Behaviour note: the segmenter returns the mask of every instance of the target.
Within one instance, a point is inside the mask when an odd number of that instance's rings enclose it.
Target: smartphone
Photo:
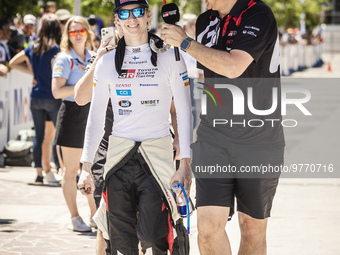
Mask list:
[[[114,46],[115,44],[116,46],[115,29],[114,27],[105,27],[107,28],[102,28],[101,31],[101,36],[102,42],[105,42],[109,37],[113,37],[112,38],[108,45]]]

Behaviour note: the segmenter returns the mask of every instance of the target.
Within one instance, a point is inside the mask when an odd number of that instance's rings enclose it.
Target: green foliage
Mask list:
[[[307,30],[310,30],[314,27],[320,24],[320,14],[322,10],[322,3],[328,2],[328,0],[262,0],[265,2],[271,7],[278,23],[278,26],[283,28],[292,27],[299,27],[300,21],[300,14],[303,12],[306,16],[305,23],[306,21]],[[18,13],[22,16],[26,14],[30,13],[40,18],[43,9],[38,5],[38,0],[1,0],[0,18],[11,19]],[[88,17],[91,13],[102,18],[106,25],[113,18],[112,11],[114,7],[114,0],[82,0],[82,15]],[[178,5],[182,14],[189,12],[199,15],[201,12],[201,0],[168,0],[167,3],[174,2]],[[72,14],[73,12],[74,0],[56,0],[58,10],[61,8],[69,10]],[[163,5],[163,0],[149,0],[149,4],[151,7],[156,4],[157,4],[160,10]],[[43,0],[42,2],[47,2],[47,0]]]
[[[0,9],[0,19],[6,19],[8,20],[13,19],[14,16],[18,13],[23,16],[24,15],[30,13],[36,16],[36,15],[40,15],[40,8],[37,3],[37,0],[30,1],[24,0],[14,0],[16,1],[10,0],[1,0]]]
[[[302,13],[306,14],[305,19],[307,31],[311,31],[314,27],[318,25],[322,22],[320,19],[320,14],[322,10],[322,4],[328,2],[327,0],[279,0],[281,1],[273,0],[264,0],[264,2],[268,4],[271,8],[276,18],[279,27],[285,28],[292,27],[300,27],[300,14]]]

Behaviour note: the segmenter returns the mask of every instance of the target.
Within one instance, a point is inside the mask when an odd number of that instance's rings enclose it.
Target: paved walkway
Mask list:
[[[308,119],[295,109],[288,117],[299,120],[299,126],[294,129],[285,129],[287,143],[285,159],[287,164],[311,163],[334,164],[334,174],[327,175],[330,178],[281,178],[268,227],[268,254],[282,255],[293,254],[299,255],[340,254],[340,178],[333,178],[340,173],[340,138],[339,134],[340,118],[340,79],[320,80],[315,78],[340,78],[340,55],[334,56],[325,56],[325,62],[331,61],[332,72],[329,72],[327,66],[316,69],[310,69],[300,73],[294,73],[292,77],[314,78],[311,80],[300,79],[296,81],[288,77],[287,86],[307,86],[312,95],[312,100],[306,106],[314,115]],[[49,185],[39,187],[28,184],[34,181],[35,175],[34,169],[26,167],[7,167],[0,169],[0,255],[7,255],[91,255],[95,254],[95,232],[84,234],[73,232],[67,229],[70,219],[63,197],[61,187]],[[232,221],[228,223],[226,228],[230,238],[233,254],[237,254],[239,235],[237,216]],[[196,214],[193,214],[191,230],[191,255],[198,255]],[[81,215],[87,222],[89,215],[86,198],[78,194],[78,204]],[[308,177],[317,177],[312,175]],[[193,193],[195,188],[193,184]]]

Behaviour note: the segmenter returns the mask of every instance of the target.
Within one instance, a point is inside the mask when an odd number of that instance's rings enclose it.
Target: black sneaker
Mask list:
[[[40,186],[43,185],[43,176],[37,176],[36,181],[35,179],[34,185]]]

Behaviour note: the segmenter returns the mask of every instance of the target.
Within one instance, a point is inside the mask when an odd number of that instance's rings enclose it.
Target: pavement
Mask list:
[[[323,58],[326,64],[320,68],[313,68],[300,72],[295,73],[284,81],[285,85],[292,87],[296,86],[307,87],[313,97],[306,106],[313,114],[309,118],[303,116],[298,109],[290,109],[287,117],[296,119],[300,124],[294,128],[285,128],[286,144],[285,160],[287,165],[296,164],[309,164],[309,169],[305,165],[303,171],[308,170],[310,174],[291,176],[280,180],[273,206],[271,218],[269,219],[267,236],[268,254],[283,255],[291,254],[304,255],[317,255],[322,254],[333,255],[340,254],[340,151],[339,147],[340,139],[338,128],[340,124],[340,54],[334,55],[324,54]],[[0,169],[0,255],[95,255],[95,248],[96,230],[90,233],[79,233],[68,230],[67,226],[70,222],[70,216],[66,206],[60,186],[56,185],[35,186],[31,185],[35,178],[35,169],[28,167],[6,167]],[[228,222],[226,229],[231,243],[233,254],[237,254],[240,238],[237,217],[233,217],[232,221]],[[196,213],[194,212],[191,221],[191,255],[198,255]],[[86,198],[79,193],[77,198],[77,202],[80,214],[87,223],[89,216],[89,211]],[[311,165],[318,166],[318,163],[325,174],[321,176],[311,170]],[[191,194],[194,194],[195,187],[193,184]]]

